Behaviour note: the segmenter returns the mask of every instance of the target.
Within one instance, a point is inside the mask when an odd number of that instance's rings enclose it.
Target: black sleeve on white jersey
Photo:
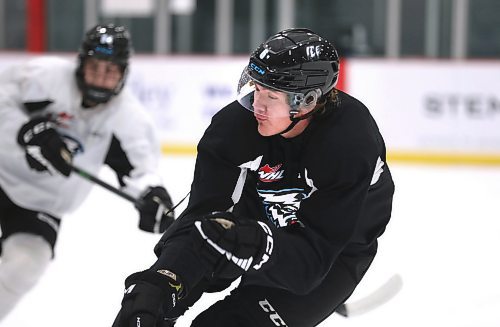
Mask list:
[[[30,115],[31,114],[35,113],[44,109],[49,105],[53,103],[53,101],[48,99],[47,100],[32,102],[27,102],[23,103],[24,107],[27,111]]]
[[[114,170],[117,175],[118,180],[121,187],[125,186],[123,179],[124,176],[130,176],[130,173],[134,168],[131,164],[126,154],[123,150],[119,141],[114,134],[105,160],[105,164]]]

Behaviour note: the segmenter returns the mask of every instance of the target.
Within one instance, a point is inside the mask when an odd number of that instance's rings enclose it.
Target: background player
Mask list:
[[[74,163],[96,174],[105,163],[116,172],[120,184],[126,192],[140,199],[137,206],[140,214],[139,228],[149,232],[163,232],[173,220],[173,212],[167,213],[172,207],[170,196],[162,185],[158,167],[160,148],[151,119],[138,101],[125,86],[131,51],[131,40],[128,32],[123,26],[97,25],[88,31],[83,40],[76,65],[61,58],[49,57],[36,58],[19,66],[11,67],[0,74],[0,218],[2,250],[0,268],[0,320],[8,314],[23,295],[35,285],[51,261],[62,216],[80,206],[93,185],[72,172],[71,165]]]

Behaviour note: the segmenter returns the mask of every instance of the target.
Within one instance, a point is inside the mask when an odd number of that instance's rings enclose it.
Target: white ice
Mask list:
[[[400,293],[383,306],[357,317],[347,318],[334,314],[319,326],[405,326],[500,327],[500,209],[500,168],[425,166],[393,164],[392,169],[396,186],[392,221],[380,241],[379,253],[372,267],[353,295],[351,301],[361,298],[369,293],[395,273],[402,275],[404,285]],[[147,268],[155,259],[152,250],[159,236],[139,231],[136,227],[137,215],[131,204],[96,186],[82,207],[64,220],[56,249],[56,259],[36,288],[22,300],[11,315],[1,323],[1,327],[62,326],[86,327],[91,326],[110,326],[119,307],[124,279],[130,273]],[[164,158],[162,165],[165,180],[175,202],[179,200],[189,191],[194,164],[194,157],[179,157]],[[179,327],[188,326],[195,315],[225,294],[217,294],[203,297],[178,323]],[[103,170],[100,177],[114,183],[110,170]]]

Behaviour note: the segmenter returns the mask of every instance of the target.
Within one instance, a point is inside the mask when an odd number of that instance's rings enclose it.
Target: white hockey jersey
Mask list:
[[[158,185],[162,184],[158,169],[160,154],[160,146],[155,133],[152,121],[139,102],[126,87],[107,103],[88,109],[81,107],[82,98],[76,82],[75,74],[76,64],[61,58],[49,57],[40,57],[29,61],[19,66],[11,67],[0,73],[0,186],[13,202],[20,206],[28,209],[46,212],[60,218],[80,205],[88,194],[93,184],[73,173],[67,178],[58,173],[38,172],[30,168],[25,159],[25,150],[16,142],[19,128],[31,118],[23,104],[27,102],[51,101],[53,102],[36,115],[49,113],[59,121],[58,132],[81,149],[73,158],[74,164],[96,175],[104,163],[113,135],[115,135],[133,168],[124,190],[135,197],[148,186]]]

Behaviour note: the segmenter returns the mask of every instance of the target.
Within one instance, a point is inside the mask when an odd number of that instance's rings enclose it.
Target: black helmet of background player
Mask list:
[[[284,92],[288,95],[289,104],[291,108],[290,113],[291,118],[298,113],[300,106],[305,107],[322,101],[337,83],[339,71],[339,59],[336,49],[329,41],[308,29],[300,28],[294,28],[281,31],[264,42],[251,54],[248,66],[244,70],[238,88],[238,99],[243,106],[253,111],[252,105],[253,99],[252,83],[257,83],[269,88]]]
[[[79,64],[76,73],[77,83],[82,93],[84,102],[97,104],[104,103],[110,100],[113,96],[118,94],[124,86],[131,49],[131,42],[129,33],[125,27],[111,24],[105,25],[97,25],[89,30],[85,35],[80,48],[78,58]],[[108,89],[89,85],[85,82],[83,70],[84,63],[89,58],[95,58],[101,60],[106,60],[116,64],[122,69],[122,79],[114,89]]]

